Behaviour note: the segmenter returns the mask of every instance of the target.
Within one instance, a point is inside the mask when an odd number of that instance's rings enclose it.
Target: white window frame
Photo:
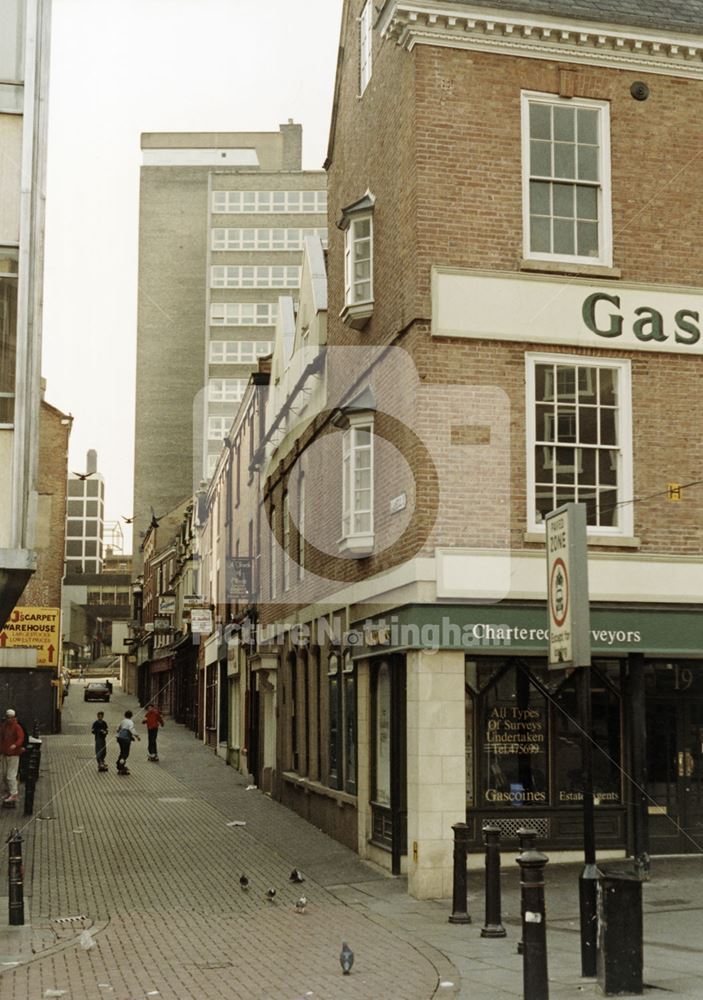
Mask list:
[[[290,570],[291,565],[290,548],[290,507],[288,490],[283,494],[282,511],[282,530],[283,552],[283,563],[282,582],[283,592],[287,592],[290,588],[291,577]]]
[[[228,341],[214,340],[210,342],[209,365],[226,364],[236,365],[241,364],[254,365],[260,357],[265,357],[273,352],[273,342],[253,340],[241,341]]]
[[[523,91],[521,95],[523,233],[523,256],[525,260],[613,267],[613,256],[610,135],[610,102],[581,98],[562,98],[554,94]],[[598,205],[598,256],[571,255],[531,251],[530,243],[530,146],[529,111],[531,103],[542,103],[551,106],[565,106],[598,110],[599,134],[599,182],[596,188]]]
[[[211,265],[210,278],[211,288],[261,288],[300,289],[302,267],[295,265],[282,265]]]
[[[370,413],[359,413],[348,416],[348,427],[343,431],[342,446],[342,536],[340,540],[340,549],[354,555],[367,555],[372,551],[374,539],[374,419]],[[358,499],[359,490],[353,485],[359,462],[359,456],[362,451],[368,453],[369,464],[370,498],[367,506],[361,506]],[[361,430],[367,431],[369,435],[369,444],[359,446],[356,441],[356,435]],[[356,528],[355,519],[360,516],[368,516],[368,526],[363,530]]]
[[[208,440],[213,441],[222,441],[226,437],[231,421],[231,416],[215,415],[208,415]]]
[[[372,50],[373,28],[373,0],[367,0],[358,19],[359,27],[359,96],[363,95],[372,75]]]
[[[210,307],[210,326],[275,326],[278,314],[278,303],[244,302],[211,302]]]
[[[306,236],[319,236],[324,249],[328,247],[328,231],[327,227],[315,228],[238,228],[214,227],[211,231],[211,247],[214,252],[225,251],[247,251],[286,252],[302,250]]]
[[[610,368],[618,371],[618,414],[617,433],[619,458],[617,496],[620,523],[616,526],[587,525],[588,536],[632,537],[634,528],[633,497],[633,463],[631,365],[629,359],[616,359],[562,354],[534,353],[525,354],[526,374],[526,431],[527,531],[544,533],[545,527],[544,522],[537,521],[535,514],[536,477],[535,462],[535,450],[537,438],[536,415],[536,366],[540,364],[603,368]]]
[[[373,305],[374,300],[373,274],[374,262],[374,245],[373,212],[366,212],[353,216],[345,233],[345,305],[349,307]],[[355,286],[368,282],[355,280],[353,271],[358,260],[355,252],[358,244],[368,239],[370,250],[368,259],[369,269],[368,283],[370,287],[370,295],[366,298],[356,298],[354,292]],[[369,225],[369,237],[360,237],[355,234],[358,225],[367,221]]]
[[[302,190],[252,190],[212,191],[211,214],[326,214],[327,210],[327,190],[304,189]]]
[[[273,601],[277,594],[277,547],[275,535],[276,506],[270,507],[270,521],[268,526],[269,534],[269,589],[270,597]]]
[[[301,471],[298,481],[298,520],[297,527],[299,540],[298,545],[298,582],[302,582],[305,576],[305,489],[306,485],[305,480],[305,474]]]
[[[208,385],[208,399],[212,402],[241,402],[247,385],[247,380],[242,378],[210,378]]]

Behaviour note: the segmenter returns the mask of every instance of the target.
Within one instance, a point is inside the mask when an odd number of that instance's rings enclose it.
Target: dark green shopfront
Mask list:
[[[542,604],[502,604],[494,605],[412,605],[395,609],[391,614],[358,623],[359,639],[371,661],[390,662],[398,675],[405,670],[405,653],[412,649],[463,649],[465,654],[466,762],[467,816],[475,849],[482,844],[481,828],[488,822],[499,825],[506,842],[514,843],[517,829],[528,825],[537,830],[541,845],[552,850],[574,850],[582,847],[582,748],[574,671],[547,669],[546,613]],[[627,849],[630,853],[703,853],[703,610],[697,607],[661,606],[620,607],[611,605],[591,607],[592,671],[592,730],[597,842],[599,851]],[[396,683],[399,698],[390,713],[402,715],[403,685]],[[402,744],[396,747],[394,769],[405,756]],[[402,721],[393,727],[402,742]],[[399,787],[398,800],[401,813],[403,793]]]

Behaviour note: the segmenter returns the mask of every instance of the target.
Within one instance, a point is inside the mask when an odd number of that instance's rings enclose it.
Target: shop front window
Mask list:
[[[619,699],[608,683],[600,674],[592,670],[592,694],[593,786],[595,804],[620,803],[620,716]],[[555,805],[581,803],[583,796],[582,743],[579,723],[579,708],[575,679],[571,675],[556,692],[553,733],[555,777]]]
[[[479,749],[482,757],[481,778],[481,804],[485,806],[515,807],[544,806],[549,800],[548,777],[548,710],[546,697],[534,684],[528,670],[520,666],[512,666],[503,669],[483,694],[479,722]]]
[[[374,801],[379,805],[390,807],[391,801],[391,736],[390,731],[391,709],[391,686],[390,667],[385,661],[379,668],[376,680],[375,747],[375,774]]]

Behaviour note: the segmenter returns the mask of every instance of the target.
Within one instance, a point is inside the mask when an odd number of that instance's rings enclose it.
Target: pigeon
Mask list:
[[[345,942],[343,942],[340,957],[340,963],[345,975],[349,974],[354,962],[354,953]]]
[[[248,877],[244,874],[242,874],[239,879],[239,883],[242,890],[249,890],[249,881]]]
[[[303,895],[296,901],[295,906],[295,912],[299,914],[304,914],[307,903],[307,898]]]
[[[272,902],[274,901],[276,894],[276,889],[271,887],[266,890],[266,895],[269,901]]]
[[[80,481],[84,481],[91,476],[95,474],[94,472],[81,473],[73,472],[72,474],[77,477]]]
[[[291,873],[289,877],[290,882],[299,884],[304,882],[305,880],[300,871],[296,868],[294,868]]]

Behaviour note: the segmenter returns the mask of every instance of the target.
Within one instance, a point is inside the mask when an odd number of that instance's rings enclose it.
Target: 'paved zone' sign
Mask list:
[[[590,624],[587,564],[586,508],[584,504],[569,503],[548,514],[546,520],[548,635],[548,664],[550,668],[585,666],[590,664]]]

